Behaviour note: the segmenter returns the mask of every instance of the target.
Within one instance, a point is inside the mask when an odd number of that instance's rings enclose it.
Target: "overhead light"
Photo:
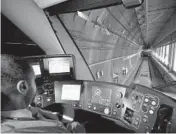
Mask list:
[[[90,17],[85,14],[85,13],[78,11],[77,12],[78,16],[85,20],[90,21],[92,19],[88,18]]]
[[[34,1],[39,7],[43,9],[57,4],[67,1],[68,0],[34,0]]]

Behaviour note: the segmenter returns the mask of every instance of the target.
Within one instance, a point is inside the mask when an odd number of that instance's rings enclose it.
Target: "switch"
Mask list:
[[[107,116],[108,115],[110,114],[110,110],[107,106],[104,110],[104,112]]]
[[[142,109],[142,111],[145,112],[147,112],[148,109],[146,105],[145,107],[143,104]]]
[[[93,110],[96,110],[96,106],[95,107],[94,105]]]
[[[42,103],[38,103],[37,106],[38,107],[42,107]]]
[[[116,103],[116,107],[119,108],[122,106],[118,103]]]

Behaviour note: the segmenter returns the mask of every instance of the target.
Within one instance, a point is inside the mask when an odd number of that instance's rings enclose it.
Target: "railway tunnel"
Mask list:
[[[85,105],[77,105],[77,102],[72,105],[72,101],[75,102],[75,98],[70,102],[67,101],[70,107],[64,105],[66,118],[72,121],[76,115],[81,123],[85,117],[86,123],[90,121],[88,132],[132,132],[128,130],[136,132],[164,132],[176,132],[175,127],[175,123],[176,77],[176,0],[93,0],[2,0],[1,25],[1,53],[18,56],[23,59],[28,58],[40,57],[42,62],[47,56],[56,55],[72,56],[73,58],[71,65],[63,64],[68,72],[70,66],[74,67],[74,79],[71,74],[71,80],[75,80],[79,87],[87,88],[90,86],[80,86],[80,81],[87,83],[92,82],[100,89],[97,93],[104,92],[104,96],[100,96],[94,100],[91,105],[87,104],[87,100],[91,100],[93,89],[95,90],[95,86],[89,90],[85,89],[87,97],[82,99],[82,95],[78,100],[84,101]],[[56,89],[52,89],[50,99],[46,97],[51,91],[47,88],[39,95],[45,102],[37,101],[36,106],[47,110],[60,112],[59,105],[62,101],[48,109],[44,106],[48,106],[53,98],[59,94],[53,94]],[[48,78],[42,76],[40,64],[31,64],[37,77]],[[98,102],[104,102],[106,101],[111,102],[112,107],[106,107]],[[106,109],[98,111],[97,103]],[[139,123],[133,122],[127,119],[136,119],[135,115],[138,119]],[[115,100],[111,94],[117,90],[118,90]],[[126,117],[129,113],[134,113],[134,118]],[[157,114],[163,111],[164,119]],[[117,97],[122,104],[116,104]],[[65,70],[58,67],[53,69],[53,72],[58,69]],[[59,82],[56,82],[56,86],[60,89]],[[109,110],[115,108],[115,114]],[[72,91],[70,96],[74,97],[74,92]],[[37,86],[37,93],[41,85]],[[77,108],[83,112],[76,112]],[[103,101],[99,99],[106,97]],[[55,81],[62,81],[60,78]],[[50,64],[48,60],[45,64]],[[165,126],[161,127],[163,122]],[[102,125],[97,127],[98,123]],[[172,126],[170,129],[171,123],[172,119]],[[149,98],[151,103],[149,105]]]
[[[74,2],[68,1],[57,2],[53,3],[48,1],[45,3],[39,0],[35,0],[32,2],[23,2],[19,0],[14,1],[14,6],[12,7],[8,5],[9,0],[5,1],[7,2],[1,1],[4,6],[2,9],[2,53],[11,53],[17,55],[23,56],[47,54],[65,53],[74,55],[76,60],[76,75],[77,79],[87,79],[129,85],[133,83],[141,84],[150,87],[155,87],[167,85],[170,89],[157,89],[165,92],[174,93],[176,92],[174,84],[175,78],[176,60],[175,55],[176,47],[175,43],[176,39],[176,16],[175,9],[176,4],[174,0],[168,0],[167,2],[163,0],[145,0],[141,6],[128,9],[118,1],[100,2],[96,0],[93,6],[92,1],[88,2],[81,2],[78,0]],[[18,8],[18,2],[20,2],[22,6]],[[27,5],[31,8],[23,10]],[[21,52],[19,48],[25,48],[25,50]],[[27,48],[34,50],[26,52]],[[41,17],[37,21],[37,15]],[[35,27],[34,25],[39,25],[42,27]],[[28,21],[33,18],[33,22]],[[28,28],[35,29],[29,31]],[[21,17],[27,17],[27,20]],[[17,7],[19,11],[16,11]]]

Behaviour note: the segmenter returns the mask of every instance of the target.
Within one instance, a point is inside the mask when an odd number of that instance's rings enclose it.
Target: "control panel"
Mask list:
[[[85,91],[86,95],[86,109],[93,112],[103,114],[101,115],[107,116],[112,118],[117,119],[121,116],[121,112],[123,107],[124,106],[123,101],[125,95],[126,89],[126,87],[119,86],[115,85],[111,85],[99,83],[93,82],[85,82],[84,85],[87,90]]]
[[[126,126],[136,132],[166,132],[169,123],[172,118],[172,114],[174,110],[173,110],[176,103],[175,101],[159,92],[155,91],[143,86],[137,85],[133,88],[116,84],[100,82],[88,81],[50,81],[46,79],[38,79],[37,83],[41,83],[38,87],[39,91],[36,97],[36,101],[38,106],[43,107],[49,105],[53,103],[66,103],[72,107],[76,109],[80,109],[102,115],[102,117],[105,117],[116,122],[120,121],[122,126]],[[166,98],[163,100],[162,98]]]
[[[36,80],[37,86],[37,93],[34,99],[34,102],[37,107],[45,107],[54,103],[55,102],[54,93],[54,82],[50,80],[48,79],[50,78],[44,78],[46,79],[41,78],[37,78]]]
[[[152,127],[148,127],[153,123],[154,125],[155,119],[156,118],[154,118],[157,113],[158,108],[159,104],[159,98],[157,96],[149,94],[145,94],[135,90],[133,90],[128,100],[128,102],[126,110],[124,116],[124,120],[129,123],[132,127],[140,131],[141,128],[142,130],[147,128],[147,131],[151,131]]]

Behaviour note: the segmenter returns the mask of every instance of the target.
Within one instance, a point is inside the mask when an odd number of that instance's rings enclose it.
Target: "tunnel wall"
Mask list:
[[[68,30],[73,28],[70,28],[69,27],[75,27],[77,26],[75,21],[69,17],[71,17],[72,16],[68,16],[66,21],[68,24],[70,26],[65,28],[69,31],[67,31],[70,36],[70,40],[72,40],[72,45],[74,44],[75,46],[81,53],[92,73],[96,81],[114,82],[116,83],[123,84],[136,66],[139,60],[140,55],[139,50],[139,46],[135,46],[133,45],[128,41],[123,38],[119,38],[112,36],[108,36],[101,33],[97,33],[98,32],[94,31],[95,33],[91,33],[91,31],[87,31],[92,27],[91,25],[84,28],[82,26],[82,31],[86,32],[91,35],[86,37],[80,32],[72,30]],[[56,22],[60,19],[56,16],[49,16],[56,34],[60,39],[61,43],[63,39],[61,38],[63,33],[59,30],[58,22],[57,24]],[[73,48],[72,47],[68,48],[66,42],[65,42],[63,46],[64,50],[69,54],[73,52]],[[127,68],[127,74],[124,75],[123,72],[124,68]],[[94,36],[91,34],[95,34],[94,40],[87,37],[91,36],[89,37]],[[79,73],[79,75],[85,76],[85,73]],[[79,68],[82,70],[80,65],[78,63]],[[77,57],[76,53],[74,55]],[[54,20],[58,20],[56,21],[52,21]],[[63,26],[65,26],[64,23]]]

